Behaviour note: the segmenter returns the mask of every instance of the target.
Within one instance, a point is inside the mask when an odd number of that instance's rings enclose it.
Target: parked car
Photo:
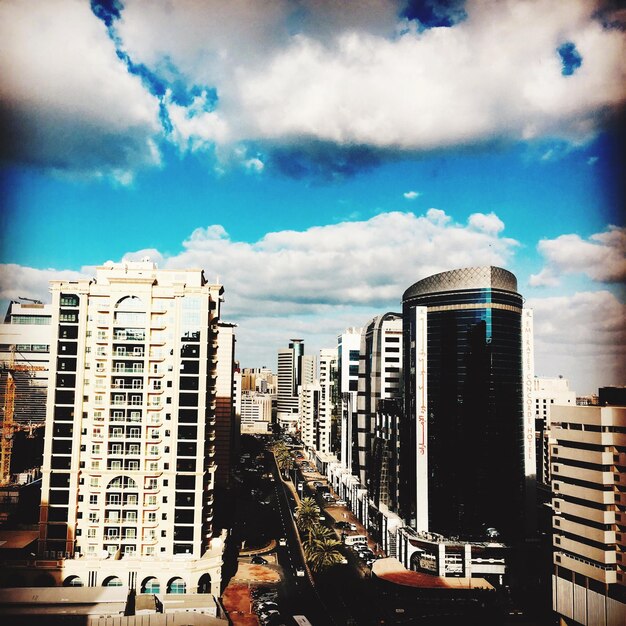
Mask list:
[[[344,521],[339,521],[335,523],[335,525],[336,527],[342,529],[350,529],[350,524]]]
[[[271,601],[261,602],[256,604],[256,606],[253,605],[257,613],[265,613],[271,610],[279,610],[278,603]]]
[[[299,577],[304,577],[305,575],[305,570],[302,568],[297,568],[296,571],[296,576]]]
[[[335,502],[336,505],[341,506],[346,506],[347,504],[348,503],[344,500],[342,500],[340,499]]]
[[[350,530],[355,531],[357,530],[357,525],[353,523],[350,523]]]
[[[258,555],[256,555],[251,558],[251,563],[259,565],[267,565],[268,561],[264,558]]]
[[[287,539],[284,537],[280,537],[282,538],[279,538],[278,542],[280,546],[286,546],[287,544]]]

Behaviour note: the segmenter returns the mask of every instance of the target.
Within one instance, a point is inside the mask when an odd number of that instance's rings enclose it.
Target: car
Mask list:
[[[343,529],[350,529],[350,524],[344,521],[339,521],[334,525],[338,528]]]
[[[347,504],[348,503],[344,500],[340,500],[342,499],[338,500],[334,503],[338,506],[346,506]]]
[[[355,531],[357,530],[357,528],[356,524],[352,523],[350,523],[350,530]]]
[[[278,610],[279,608],[277,603],[272,601],[265,602],[260,602],[255,605],[253,605],[256,612],[259,613],[266,613],[272,610]]]
[[[270,611],[259,613],[259,618],[263,624],[267,624],[270,618],[274,616],[280,616],[280,612],[277,610],[268,610]]]
[[[279,538],[278,542],[280,546],[286,546],[287,544],[287,539],[284,537],[280,537],[282,538]]]
[[[295,572],[297,577],[303,577],[305,576],[305,572],[303,568],[297,568]]]
[[[251,563],[259,565],[267,565],[268,561],[264,558],[258,555],[256,555],[251,558]]]

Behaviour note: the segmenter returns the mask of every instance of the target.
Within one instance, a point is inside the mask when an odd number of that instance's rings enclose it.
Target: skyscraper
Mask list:
[[[124,585],[141,590],[220,592],[222,540],[213,536],[213,512],[215,461],[216,393],[218,331],[222,286],[208,284],[201,270],[158,270],[154,264],[146,260],[140,262],[108,263],[97,269],[95,280],[51,281],[52,303],[51,383],[47,409],[40,526],[40,555],[44,557],[82,557],[66,560],[63,568],[64,584],[91,586]]]
[[[534,473],[534,421],[531,417],[530,442],[527,436],[524,415],[523,367],[523,298],[517,291],[517,282],[513,274],[498,267],[475,267],[444,272],[421,280],[407,289],[403,297],[405,414],[400,430],[401,450],[400,469],[401,513],[414,527],[464,539],[484,538],[488,528],[495,528],[503,539],[518,540],[525,533],[526,490],[527,474]]]
[[[338,395],[340,403],[340,446],[339,455],[341,464],[355,474],[359,473],[354,439],[357,429],[357,400],[360,341],[361,328],[350,327],[338,337]]]
[[[279,349],[278,354],[277,379],[277,417],[279,425],[286,430],[294,431],[298,429],[299,409],[299,398],[298,391],[300,386],[313,383],[315,372],[315,358],[304,354],[304,344],[302,339],[292,339],[287,349]]]

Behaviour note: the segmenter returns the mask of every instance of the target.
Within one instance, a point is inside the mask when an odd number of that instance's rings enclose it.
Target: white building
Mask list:
[[[197,590],[219,595],[223,546],[223,538],[213,536],[213,502],[214,498],[217,354],[217,325],[224,288],[207,283],[201,270],[160,270],[146,259],[140,262],[108,263],[97,269],[95,280],[51,281],[52,302],[51,383],[47,406],[39,548],[40,558],[74,557],[62,562],[64,584],[95,586],[125,586],[142,591],[193,592]]]
[[[333,417],[335,417],[337,409],[336,403],[337,393],[337,360],[338,352],[336,348],[321,349],[319,359],[319,383],[321,390],[319,416],[319,444],[317,450],[318,452],[327,453],[333,452],[332,447]]]
[[[562,624],[590,626],[620,626],[626,622],[626,406],[560,406],[555,403],[551,408],[552,436],[556,441],[552,449],[553,534],[554,560],[553,591],[553,609],[559,614]]]
[[[304,342],[300,339],[292,339],[287,348],[278,350],[277,373],[277,416],[278,424],[286,431],[296,432],[298,424],[298,408],[299,404],[298,391],[298,386],[302,384],[302,361],[304,354]]]
[[[5,392],[7,384],[7,376],[11,376],[15,385],[14,402],[14,420],[18,423],[41,423],[45,422],[46,402],[52,334],[51,324],[52,316],[51,305],[38,302],[18,302],[12,301],[9,305],[4,321],[0,326],[0,361],[2,368],[0,379],[0,406],[5,406]]]
[[[321,387],[318,382],[303,384],[299,389],[299,420],[300,438],[305,447],[311,450],[318,450],[320,443],[320,415],[321,393]]]
[[[562,377],[553,378],[541,377],[535,377],[533,383],[533,404],[535,415],[535,427],[537,442],[537,450],[536,454],[537,464],[537,481],[549,486],[551,480],[550,467],[550,455],[549,448],[554,440],[550,436],[550,410],[553,405],[576,405],[576,393],[570,389],[568,380]]]
[[[241,396],[241,432],[247,434],[267,434],[271,433],[272,416],[272,395],[250,391],[244,391]]]
[[[356,453],[356,447],[353,447],[353,442],[356,435],[356,403],[358,387],[358,374],[361,328],[349,327],[345,332],[338,336],[338,382],[339,386],[338,393],[340,400],[341,430],[341,446],[339,458],[342,465],[352,472],[357,472]]]

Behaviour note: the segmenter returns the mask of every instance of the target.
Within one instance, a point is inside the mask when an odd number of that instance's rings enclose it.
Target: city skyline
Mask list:
[[[162,268],[198,267],[225,286],[224,320],[237,323],[237,358],[245,367],[276,366],[277,351],[292,337],[304,338],[307,354],[335,345],[338,334],[387,311],[400,311],[403,290],[428,275],[467,266],[497,265],[515,273],[525,305],[534,309],[536,374],[567,377],[578,394],[595,392],[600,385],[624,384],[626,239],[622,210],[623,135],[618,125],[626,96],[624,15],[610,10],[612,3],[488,2],[369,2],[349,9],[315,1],[289,2],[180,3],[92,2],[59,1],[47,3],[5,1],[0,8],[0,32],[6,47],[2,57],[2,118],[6,128],[2,184],[5,205],[0,243],[0,301],[26,296],[49,302],[48,280],[90,276],[106,261],[150,257]]]

